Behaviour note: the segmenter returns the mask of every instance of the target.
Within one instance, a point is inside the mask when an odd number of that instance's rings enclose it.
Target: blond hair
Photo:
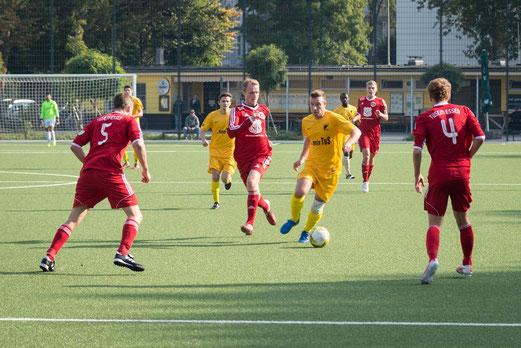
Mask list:
[[[246,90],[250,84],[260,86],[259,82],[257,80],[248,78],[249,79],[244,80],[243,85],[242,83],[243,91],[247,91]]]
[[[374,85],[377,86],[377,82],[373,80],[370,80],[366,82],[366,87],[370,85]]]
[[[432,99],[437,102],[445,100],[449,100],[451,95],[451,83],[447,79],[443,78],[438,78],[429,82],[427,87],[427,91]]]

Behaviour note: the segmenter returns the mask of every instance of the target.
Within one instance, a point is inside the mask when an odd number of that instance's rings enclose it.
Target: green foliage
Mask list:
[[[345,64],[360,65],[367,63],[366,55],[371,47],[367,40],[370,29],[364,17],[365,2],[356,0],[327,0],[323,1],[312,1],[312,51],[314,64],[329,65]],[[249,44],[254,48],[273,43],[287,53],[289,64],[306,64],[308,60],[308,42],[306,26],[307,10],[306,1],[264,0],[250,0],[245,2],[247,18],[244,30]],[[238,3],[242,6],[242,1]]]
[[[7,70],[3,60],[2,58],[2,54],[0,51],[0,74],[5,74]]]
[[[519,10],[521,6],[521,0],[510,0],[510,12],[506,9],[507,1],[487,0],[474,1],[464,0],[416,0],[420,8],[427,7],[430,9],[439,9],[443,4],[443,21],[445,34],[456,28],[464,36],[469,37],[471,42],[464,53],[468,58],[480,59],[482,49],[486,49],[489,54],[489,59],[493,60],[506,57],[506,44],[509,37],[513,38],[517,37],[517,27],[516,23],[519,23],[521,14]],[[516,39],[509,39],[510,59],[516,59],[519,54]],[[510,13],[509,24],[507,28],[507,18],[506,13]]]
[[[287,71],[286,66],[287,62],[287,58],[286,54],[274,45],[272,44],[259,47],[250,51],[246,58],[246,70],[251,77],[259,81],[261,89],[268,93],[279,88],[279,86],[285,82],[287,78]]]
[[[113,62],[112,57],[90,48],[86,53],[80,55],[72,58],[66,63],[65,68],[63,72],[69,74],[112,74]],[[124,74],[125,72],[120,63],[116,60],[116,74]]]
[[[79,20],[76,24],[74,35],[69,35],[67,39],[66,50],[70,52],[73,56],[77,56],[85,54],[88,52],[88,48],[85,43],[83,39],[84,31],[83,26],[87,25],[86,24],[86,20]]]
[[[440,66],[439,64],[432,66],[425,71],[422,75],[421,79],[426,85],[432,80],[436,78],[442,77],[447,79],[451,83],[452,87],[452,95],[454,95],[463,87],[464,81],[464,75],[462,69],[455,67],[451,64],[443,63],[442,68],[442,74],[440,74]]]

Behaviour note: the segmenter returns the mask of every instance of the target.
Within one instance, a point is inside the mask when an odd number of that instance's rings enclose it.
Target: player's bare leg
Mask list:
[[[472,255],[474,240],[474,236],[472,228],[470,221],[468,217],[468,211],[460,212],[453,212],[457,224],[460,231],[460,240],[463,253],[463,259],[461,264],[456,270],[458,273],[467,276],[472,276]]]
[[[133,256],[128,253],[137,234],[139,226],[142,220],[142,215],[138,205],[124,207],[121,209],[127,214],[127,219],[123,227],[120,245],[114,259],[114,263],[115,265],[128,268],[134,271],[144,271],[145,268],[140,264],[135,261]]]
[[[46,256],[42,260],[40,264],[40,268],[45,272],[51,272],[55,270],[55,256],[63,246],[65,244],[73,230],[79,225],[85,216],[88,210],[87,205],[79,205],[81,206],[74,207],[65,223],[60,226],[55,234],[54,238],[49,249],[47,251]]]

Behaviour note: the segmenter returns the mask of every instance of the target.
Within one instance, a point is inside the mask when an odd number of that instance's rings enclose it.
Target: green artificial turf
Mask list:
[[[48,346],[220,347],[239,346],[251,347],[442,346],[518,346],[521,339],[521,326],[461,326],[468,323],[521,324],[521,256],[521,207],[521,144],[485,144],[473,160],[471,179],[473,201],[470,216],[476,237],[473,258],[474,276],[464,279],[454,271],[462,259],[458,231],[449,207],[440,238],[439,269],[431,285],[419,285],[419,278],[428,261],[425,249],[426,214],[423,210],[423,196],[413,191],[412,144],[382,144],[374,167],[369,194],[361,193],[360,153],[356,151],[351,165],[355,180],[342,179],[319,224],[329,230],[332,240],[323,250],[297,242],[311,204],[312,195],[306,199],[300,224],[285,236],[277,230],[288,217],[296,175],[291,166],[301,152],[301,143],[275,144],[272,164],[261,183],[261,192],[270,202],[279,222],[276,228],[269,225],[259,208],[253,236],[246,236],[238,229],[246,220],[246,191],[237,172],[233,175],[233,187],[227,192],[221,183],[221,209],[213,211],[207,150],[196,141],[183,143],[147,143],[152,182],[140,184],[140,170],[125,171],[136,192],[144,218],[131,252],[147,269],[142,274],[112,265],[126,215],[121,211],[113,211],[106,200],[90,211],[56,258],[56,273],[42,273],[38,266],[55,233],[68,216],[73,200],[75,180],[81,166],[64,142],[50,149],[43,143],[0,143],[0,252],[2,263],[0,274],[0,340],[2,347]],[[13,321],[5,318],[88,319],[149,319],[149,322]],[[424,150],[423,174],[426,178],[430,158]]]

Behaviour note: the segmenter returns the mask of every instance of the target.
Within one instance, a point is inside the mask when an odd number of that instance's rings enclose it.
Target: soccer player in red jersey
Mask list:
[[[359,144],[362,155],[362,161],[363,193],[369,192],[369,179],[372,173],[374,166],[374,159],[379,149],[381,128],[380,123],[381,120],[387,121],[388,117],[387,106],[383,98],[376,97],[377,87],[377,83],[373,80],[366,82],[366,96],[359,98],[357,111],[361,116],[360,129],[362,134],[359,140]]]
[[[138,204],[137,198],[121,167],[121,158],[130,141],[142,165],[142,182],[148,183],[151,177],[148,168],[145,146],[139,126],[132,116],[133,101],[131,96],[125,93],[116,95],[113,101],[114,112],[94,119],[76,136],[71,145],[71,150],[74,154],[83,164],[78,181],[72,210],[67,221],[58,228],[50,247],[40,264],[40,268],[45,272],[51,272],[55,270],[55,256],[68,239],[73,230],[77,227],[85,216],[88,210],[107,197],[113,209],[122,208],[127,215],[127,219],[123,227],[121,242],[114,260],[115,265],[126,267],[134,271],[144,271],[144,267],[135,261],[129,251],[136,236],[142,217]],[[86,156],[82,147],[90,142],[90,150]]]
[[[460,232],[460,239],[463,252],[463,262],[455,271],[466,276],[472,276],[472,254],[474,237],[468,214],[468,210],[472,201],[469,183],[471,160],[486,138],[476,118],[467,107],[448,103],[451,97],[451,83],[443,78],[438,78],[431,81],[427,88],[433,108],[423,113],[417,118],[414,131],[414,139],[413,159],[416,191],[421,194],[424,183],[424,179],[420,172],[423,144],[426,143],[431,159],[431,163],[428,176],[429,185],[426,191],[424,201],[424,208],[427,212],[429,226],[426,237],[426,246],[429,259],[429,263],[420,280],[421,284],[430,284],[438,267],[437,255],[439,244],[439,236],[449,196],[451,200],[453,213]]]
[[[276,225],[276,219],[271,210],[270,202],[264,199],[260,193],[259,184],[261,179],[271,162],[272,148],[270,143],[266,134],[266,122],[269,112],[268,108],[263,105],[257,104],[260,95],[259,82],[253,79],[246,79],[243,83],[243,90],[244,100],[242,104],[232,108],[229,119],[228,135],[235,140],[234,156],[242,179],[248,191],[247,207],[248,217],[246,223],[241,227],[241,231],[247,235],[253,234],[253,228],[257,207],[260,206],[265,212],[268,222],[272,225]]]

